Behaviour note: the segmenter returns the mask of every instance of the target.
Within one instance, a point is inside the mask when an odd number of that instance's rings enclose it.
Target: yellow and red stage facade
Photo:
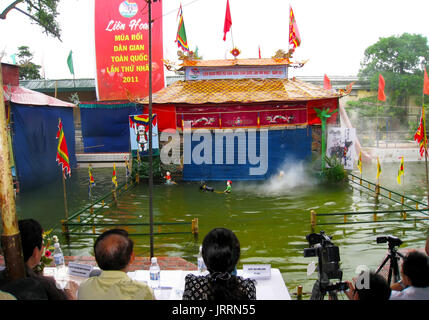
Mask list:
[[[213,135],[213,155],[217,150],[214,144],[216,131],[220,129],[244,129],[249,140],[248,130],[257,130],[256,138],[259,144],[256,152],[262,155],[262,131],[268,131],[268,170],[260,175],[248,175],[250,164],[250,154],[240,155],[234,150],[234,158],[246,159],[246,163],[217,163],[214,156],[205,163],[194,163],[192,159],[188,164],[184,158],[183,180],[254,180],[265,179],[274,174],[288,161],[295,162],[311,158],[313,143],[312,126],[319,126],[321,122],[314,108],[328,108],[331,112],[338,108],[340,94],[333,90],[327,90],[322,87],[296,79],[288,79],[288,66],[302,66],[302,63],[293,63],[286,59],[268,59],[194,60],[184,60],[182,66],[185,72],[185,80],[176,82],[154,94],[152,98],[153,108],[162,120],[158,111],[165,109],[163,123],[169,123],[168,127],[163,126],[160,121],[159,130],[175,129],[182,133],[185,128],[190,128],[192,132],[198,129],[209,129]],[[139,101],[144,105],[144,113],[147,109],[148,98]],[[336,123],[337,112],[327,122]],[[195,149],[197,142],[192,141],[191,151]],[[165,108],[170,108],[168,113]]]

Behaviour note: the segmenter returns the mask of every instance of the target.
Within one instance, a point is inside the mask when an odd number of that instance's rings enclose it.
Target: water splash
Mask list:
[[[279,168],[278,173],[267,180],[267,181],[249,184],[239,184],[237,189],[256,194],[260,196],[278,196],[290,194],[303,189],[307,190],[312,187],[317,185],[318,181],[307,172],[305,164],[302,162],[289,163],[291,162],[286,162]]]

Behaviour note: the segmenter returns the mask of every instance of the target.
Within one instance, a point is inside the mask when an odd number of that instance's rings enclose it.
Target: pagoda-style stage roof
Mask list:
[[[291,63],[289,59],[285,58],[278,59],[268,58],[259,59],[257,58],[250,58],[248,59],[232,59],[210,60],[184,60],[181,66],[184,67],[189,67],[193,66],[200,67],[216,67],[239,66],[262,66],[283,65],[292,65],[296,63]]]
[[[317,85],[296,79],[254,79],[228,79],[196,80],[178,81],[152,95],[152,102],[156,104],[193,104],[216,103],[245,103],[260,102],[281,101],[283,102],[300,101],[338,98],[342,96],[335,91],[327,90]],[[148,104],[148,97],[138,101],[143,104]],[[274,60],[272,59],[255,59],[258,60]],[[225,62],[226,60],[218,60]]]

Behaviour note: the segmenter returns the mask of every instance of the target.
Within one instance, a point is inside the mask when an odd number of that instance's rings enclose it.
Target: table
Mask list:
[[[161,289],[155,289],[154,292],[156,299],[161,300],[182,300],[186,274],[191,273],[195,275],[200,275],[199,271],[177,270],[161,270],[160,273],[161,285]],[[270,279],[256,279],[256,292],[257,300],[291,300],[291,297],[285,284],[279,269],[272,267]],[[148,283],[149,279],[149,270],[136,270],[138,271],[128,272],[129,277],[137,281]],[[66,281],[71,280],[76,282],[79,284],[87,278],[73,276],[66,274],[63,280]],[[56,277],[54,268],[45,268],[44,274]],[[247,278],[242,269],[237,270],[237,275]]]

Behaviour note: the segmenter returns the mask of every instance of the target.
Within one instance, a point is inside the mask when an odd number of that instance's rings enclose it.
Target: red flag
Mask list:
[[[68,151],[65,137],[61,120],[59,120],[58,130],[57,134],[56,139],[58,139],[57,151],[56,160],[61,166],[64,177],[65,179],[67,173],[70,178],[71,174],[71,170],[69,160]]]
[[[416,132],[414,136],[414,140],[418,142],[420,147],[420,153],[421,157],[423,157],[427,144],[426,132],[425,131],[424,111],[424,106],[422,106],[422,110],[421,115],[420,122]]]
[[[326,74],[324,76],[324,89],[330,90],[331,89],[332,89],[331,83],[329,78],[328,78]]]
[[[259,55],[259,59],[261,59],[261,53],[260,46],[258,46]]]
[[[293,50],[300,45],[301,41],[300,35],[298,29],[294,15],[294,14],[292,9],[290,5],[290,11],[289,30],[289,44],[292,44],[293,46]]]
[[[379,75],[379,79],[378,96],[378,100],[382,101],[386,101],[386,97],[384,91],[385,85],[385,81],[382,75],[380,73]]]
[[[229,32],[232,24],[231,13],[230,14],[229,0],[227,0],[226,12],[224,26],[224,35],[223,39],[225,42],[226,38],[226,33]]]
[[[429,79],[426,71],[426,67],[425,66],[424,75],[424,81],[423,90],[423,94],[429,95]]]

